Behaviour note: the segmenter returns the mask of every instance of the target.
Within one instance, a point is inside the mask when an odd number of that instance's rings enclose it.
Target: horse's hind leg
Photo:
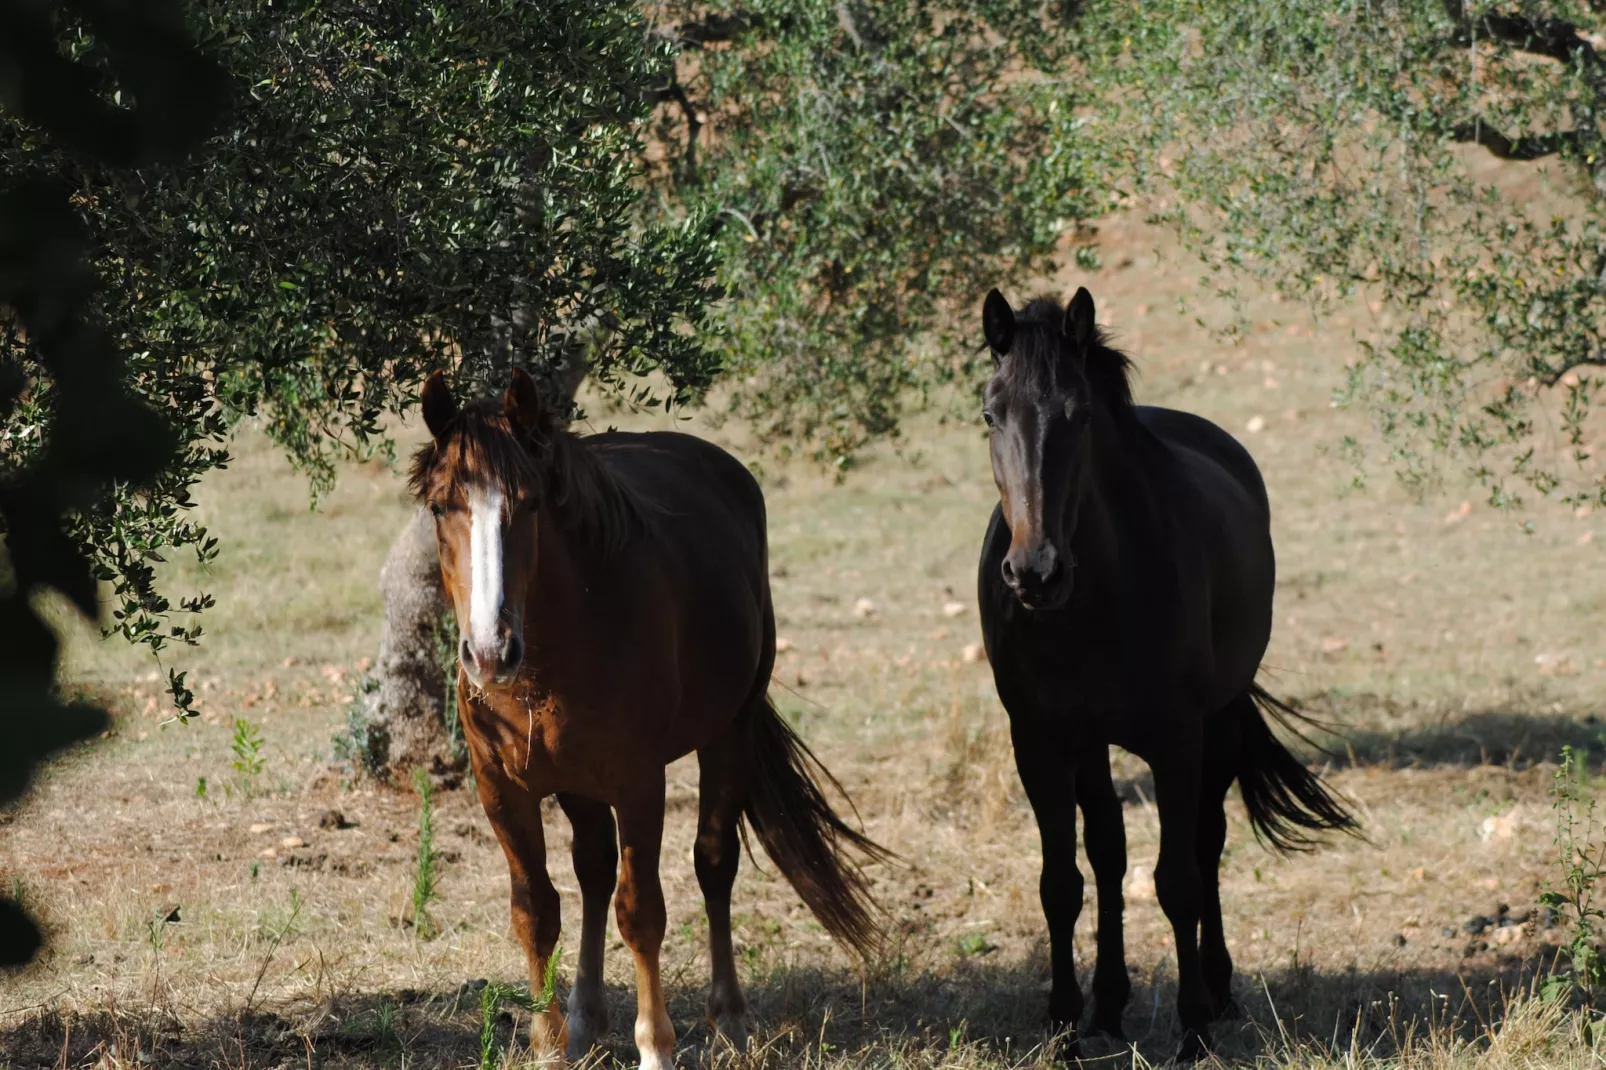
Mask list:
[[[1194,1061],[1208,1053],[1210,1010],[1201,968],[1199,926],[1203,903],[1203,888],[1198,860],[1200,819],[1199,808],[1202,789],[1202,743],[1199,725],[1174,733],[1169,750],[1150,757],[1160,821],[1161,845],[1154,879],[1159,902],[1172,927],[1178,963],[1177,1009],[1184,1034],[1178,1060]]]
[[[635,1037],[642,1070],[673,1070],[675,1033],[669,1017],[662,985],[660,955],[667,919],[659,872],[664,813],[664,775],[660,767],[655,776],[643,770],[638,777],[632,796],[616,805],[622,862],[615,908],[620,935],[635,957],[637,1002]]]
[[[1241,1013],[1231,995],[1233,966],[1225,939],[1219,888],[1219,867],[1225,844],[1227,827],[1224,799],[1237,773],[1242,742],[1242,717],[1257,715],[1248,692],[1212,717],[1205,725],[1203,780],[1199,809],[1198,859],[1202,885],[1201,936],[1201,967],[1213,1018],[1237,1017]]]
[[[585,1058],[609,1025],[602,977],[607,910],[615,888],[618,856],[615,821],[611,810],[606,803],[562,792],[557,797],[573,828],[572,860],[582,894],[583,914],[581,940],[574,981],[568,1004],[568,1059],[574,1063]]]
[[[1123,1040],[1122,1014],[1130,996],[1130,982],[1124,958],[1123,905],[1122,883],[1126,870],[1126,845],[1122,807],[1111,776],[1108,748],[1095,748],[1083,765],[1076,781],[1076,797],[1084,818],[1086,852],[1094,872],[1097,891],[1097,958],[1093,983],[1094,1009],[1092,1031]]]
[[[694,868],[704,896],[708,921],[712,980],[707,1011],[718,1034],[740,1051],[745,1048],[748,1035],[745,999],[736,973],[731,926],[731,895],[740,860],[739,823],[748,788],[743,749],[740,745],[741,720],[720,739],[698,750],[700,774],[699,823],[694,849]]]

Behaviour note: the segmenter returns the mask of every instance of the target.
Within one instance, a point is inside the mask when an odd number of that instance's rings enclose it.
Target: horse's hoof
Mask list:
[[[1207,1032],[1197,1029],[1187,1029],[1185,1033],[1180,1047],[1174,1061],[1181,1064],[1195,1064],[1209,1055],[1210,1039]]]
[[[1229,996],[1215,1003],[1215,1007],[1214,1020],[1235,1021],[1244,1018],[1244,1012],[1236,1000]]]
[[[586,1059],[609,1028],[607,1007],[599,988],[591,992],[584,992],[578,987],[572,991],[568,1006],[566,1055],[570,1064],[578,1064]]]
[[[719,1048],[728,1048],[740,1054],[747,1050],[750,1033],[745,1014],[735,1013],[725,1013],[713,1017],[714,1035],[714,1047]]]

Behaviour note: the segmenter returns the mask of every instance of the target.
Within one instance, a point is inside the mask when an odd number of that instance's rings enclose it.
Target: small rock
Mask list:
[[[1392,945],[1397,948],[1404,948],[1407,944],[1407,939],[1403,934],[1397,933],[1392,937]]]
[[[979,641],[964,646],[962,653],[962,660],[966,663],[975,663],[986,659],[985,645]]]
[[[1321,644],[1321,651],[1325,654],[1337,654],[1346,650],[1349,645],[1348,641],[1340,637],[1327,637],[1322,639]]]
[[[1447,524],[1453,524],[1461,522],[1471,515],[1472,509],[1472,505],[1470,501],[1463,501],[1456,509],[1445,516],[1444,521]]]
[[[174,906],[163,918],[164,923],[180,923],[182,920],[180,914],[181,906]]]
[[[1509,946],[1522,938],[1522,928],[1518,926],[1507,926],[1501,928],[1495,933],[1494,942],[1496,946]]]
[[[248,831],[254,835],[265,833],[271,831],[276,827],[272,822],[259,822],[250,825]]]
[[[1485,843],[1494,840],[1510,840],[1514,834],[1515,826],[1515,819],[1510,815],[1502,815],[1497,817],[1489,817],[1483,821],[1479,831],[1480,837]]]
[[[853,614],[860,619],[868,619],[878,614],[878,608],[875,602],[868,598],[858,598],[853,607]]]
[[[1473,935],[1480,935],[1490,926],[1490,919],[1482,915],[1474,915],[1465,922],[1462,929],[1467,933]]]
[[[945,602],[942,608],[943,615],[948,618],[955,618],[965,613],[967,607],[964,603],[956,601]]]
[[[291,849],[300,848],[305,846],[305,842],[302,838],[294,836],[288,836],[281,839],[280,846],[287,849]]]
[[[319,827],[323,829],[341,830],[355,827],[356,823],[351,821],[339,810],[331,809],[324,812],[319,818]]]
[[[1578,669],[1570,655],[1557,652],[1543,652],[1534,656],[1534,661],[1542,675],[1557,676],[1567,676],[1576,674]]]
[[[272,847],[268,847],[258,853],[258,857],[266,859],[273,859],[278,857],[278,850]]]
[[[1412,880],[1419,881],[1425,881],[1427,878],[1427,872],[1425,867],[1416,867],[1409,871],[1408,875]]]
[[[1266,424],[1265,418],[1259,415],[1255,415],[1248,420],[1245,426],[1247,431],[1252,434],[1256,434],[1263,430]]]
[[[789,639],[782,637],[776,640],[775,648],[777,653],[783,653],[792,649],[793,645]]]
[[[1127,879],[1126,895],[1127,899],[1142,900],[1153,900],[1156,896],[1153,874],[1149,867],[1142,865],[1134,865],[1131,869]]]
[[[1447,938],[1452,938],[1456,935],[1456,931],[1453,927],[1446,926],[1441,929],[1441,935]]]

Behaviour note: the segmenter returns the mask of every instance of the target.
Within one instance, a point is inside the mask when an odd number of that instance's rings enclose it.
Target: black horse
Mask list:
[[[1265,715],[1285,724],[1294,712],[1253,683],[1271,631],[1274,561],[1265,484],[1248,452],[1221,428],[1195,415],[1132,403],[1128,358],[1105,343],[1088,290],[1080,288],[1066,311],[1052,298],[1035,299],[1017,315],[997,289],[987,295],[982,324],[996,365],[984,397],[993,470],[1000,493],[980,557],[979,590],[984,636],[1000,697],[1008,712],[1018,770],[1039,824],[1044,861],[1040,888],[1052,949],[1051,1020],[1075,1044],[1082,1002],[1071,945],[1084,890],[1076,859],[1075,807],[1080,804],[1099,896],[1094,1029],[1118,1037],[1130,987],[1123,958],[1121,884],[1126,865],[1123,817],[1110,775],[1108,747],[1114,744],[1142,757],[1151,767],[1162,829],[1155,888],[1176,940],[1183,1059],[1199,1058],[1209,1047],[1209,1021],[1235,1012],[1219,899],[1218,868],[1226,834],[1225,793],[1237,778],[1255,831],[1279,850],[1308,849],[1321,831],[1358,829],[1345,807],[1272,734]]]

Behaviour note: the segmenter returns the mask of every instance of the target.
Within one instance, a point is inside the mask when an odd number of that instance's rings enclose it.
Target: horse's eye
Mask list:
[[[439,503],[429,503],[429,510],[435,519],[439,520],[443,518],[446,511],[444,506]]]
[[[985,424],[990,428],[995,426],[995,419],[993,411],[984,409],[982,414]]]

